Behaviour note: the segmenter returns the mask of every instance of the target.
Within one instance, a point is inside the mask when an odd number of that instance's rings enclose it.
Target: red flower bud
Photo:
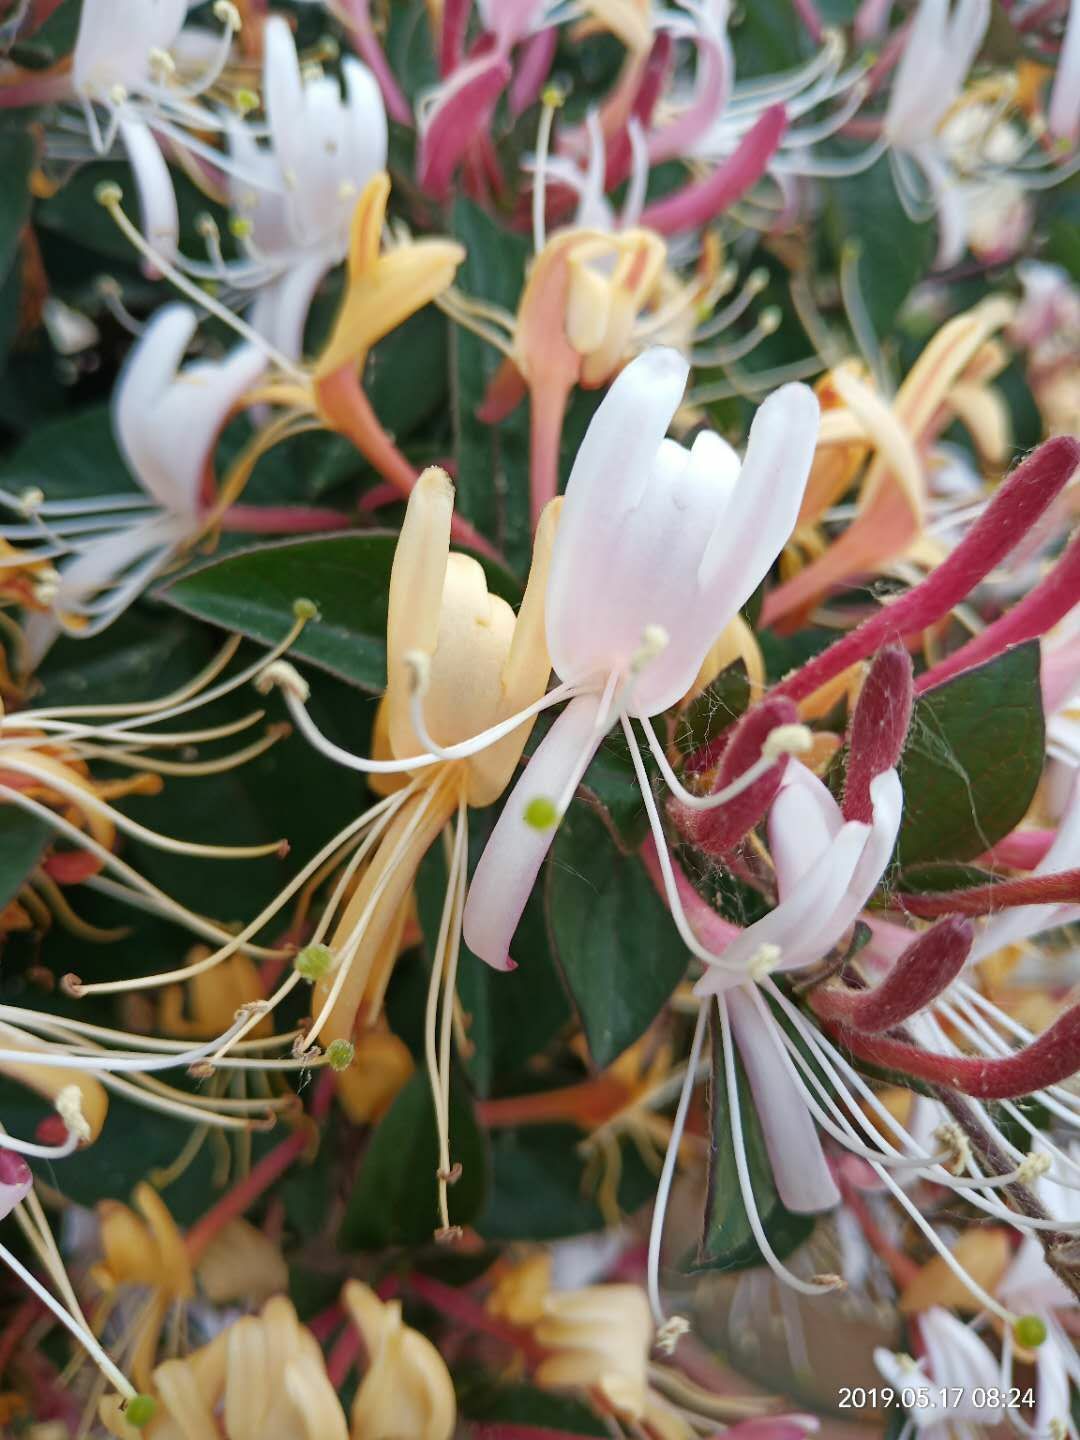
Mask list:
[[[819,986],[809,997],[812,1009],[823,1018],[864,1033],[878,1033],[894,1028],[922,1010],[942,993],[963,968],[973,940],[973,926],[964,919],[950,917],[928,930],[900,955],[887,977],[875,988],[857,991],[838,985]]]
[[[913,671],[909,653],[899,644],[892,644],[879,652],[870,666],[853,713],[849,734],[849,749],[843,807],[844,819],[872,823],[873,809],[870,797],[870,784],[875,777],[898,763],[907,736],[913,701]]]

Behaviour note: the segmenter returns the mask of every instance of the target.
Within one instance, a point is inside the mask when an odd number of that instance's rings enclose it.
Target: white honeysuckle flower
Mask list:
[[[227,417],[266,368],[266,357],[254,346],[240,345],[222,361],[198,361],[181,368],[182,357],[197,328],[197,315],[185,305],[171,304],[156,313],[127,359],[113,391],[112,426],[123,457],[142,492],[51,503],[47,498],[3,496],[4,503],[26,516],[26,523],[0,528],[4,538],[41,541],[41,557],[68,556],[60,569],[51,615],[31,616],[26,627],[27,648],[35,664],[61,632],[84,637],[104,630],[156,576],[205,531],[215,498],[211,492],[213,448]]]
[[[999,1361],[986,1343],[963,1321],[944,1308],[935,1306],[919,1315],[920,1336],[925,1350],[917,1364],[913,1359],[878,1346],[873,1358],[881,1376],[899,1393],[908,1390],[925,1397],[927,1404],[916,1403],[908,1412],[908,1419],[927,1440],[947,1440],[959,1425],[993,1426],[1004,1417],[1002,1407],[989,1404],[993,1393],[1001,1390],[1002,1376]]]
[[[305,320],[316,288],[327,272],[346,257],[351,222],[357,200],[370,179],[386,167],[388,121],[378,85],[368,67],[350,56],[341,63],[344,93],[336,77],[302,71],[290,27],[281,17],[272,17],[265,26],[263,85],[269,144],[261,145],[253,128],[237,119],[229,128],[229,147],[239,173],[230,177],[231,206],[249,230],[248,259],[217,267],[214,277],[255,294],[251,324],[291,360],[301,358]]]
[[[882,130],[889,147],[900,197],[917,209],[921,202],[919,171],[929,189],[939,221],[939,265],[953,264],[963,252],[968,230],[967,199],[955,182],[948,159],[948,138],[940,133],[943,122],[960,97],[970,69],[981,46],[990,19],[990,0],[921,0],[894,79]]]
[[[884,770],[871,784],[873,823],[845,820],[839,806],[825,785],[805,766],[792,759],[768,818],[768,838],[776,872],[778,903],[770,913],[744,930],[724,953],[727,958],[749,958],[766,945],[779,949],[775,971],[798,969],[819,961],[836,945],[863,910],[884,874],[898,834],[903,806],[902,787],[895,769]],[[699,995],[716,995],[741,982],[739,977],[726,971],[708,970],[695,989]]]
[[[549,649],[557,676],[577,692],[536,751],[507,801],[474,876],[464,915],[464,934],[473,951],[498,969],[509,968],[509,944],[554,833],[551,822],[563,812],[607,732],[620,721],[640,761],[629,719],[641,720],[652,745],[656,738],[647,722],[687,693],[710,646],[760,582],[793,529],[819,427],[817,402],[805,385],[787,385],[762,404],[753,423],[744,460],[714,432],[700,432],[690,450],[664,437],[684,393],[689,365],[676,351],[657,347],[638,356],[616,379],[589,426],[573,466],[553,550],[545,613]],[[538,827],[532,803],[540,798],[550,819]]]

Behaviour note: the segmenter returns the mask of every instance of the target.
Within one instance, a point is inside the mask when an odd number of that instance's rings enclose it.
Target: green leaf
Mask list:
[[[725,1077],[723,1040],[717,1016],[710,1016],[712,1069],[709,1093],[710,1141],[707,1195],[702,1238],[694,1268],[731,1271],[755,1267],[764,1262],[747,1217],[733,1155],[730,1100]],[[769,1243],[782,1261],[808,1237],[815,1223],[813,1216],[794,1214],[786,1209],[777,1191],[760,1122],[737,1048],[735,1064],[739,1093],[740,1117],[755,1205]]]
[[[85,498],[103,494],[132,491],[136,488],[113,438],[109,407],[103,404],[42,424],[32,431],[0,468],[0,486],[16,495],[28,488],[40,488],[49,499]]]
[[[619,852],[603,820],[587,804],[573,804],[556,834],[547,880],[548,917],[559,961],[581,1018],[592,1058],[598,1067],[606,1067],[643,1034],[663,1007],[686,970],[687,953],[666,908],[637,858]]]
[[[36,145],[29,131],[0,133],[0,174],[5,178],[0,190],[0,281],[6,276],[14,259],[20,235],[28,219],[31,206],[30,177],[36,158]]]
[[[388,588],[397,535],[377,532],[322,537],[265,545],[235,553],[189,572],[162,591],[162,597],[187,613],[271,645],[281,640],[292,623],[295,600],[309,598],[319,607],[319,617],[307,625],[290,652],[369,692],[382,690],[387,682],[385,641]],[[513,602],[521,597],[515,580],[486,559],[484,565],[490,590]]]
[[[460,512],[494,540],[514,568],[523,572],[528,564],[531,546],[529,511],[529,406],[527,398],[496,427],[480,422],[476,413],[503,358],[498,350],[462,326],[453,326],[450,339],[451,381],[457,462],[457,502]],[[455,282],[461,292],[514,313],[521,293],[530,247],[525,237],[507,232],[473,202],[460,198],[452,211],[452,234],[466,247],[466,257]]]
[[[572,1435],[603,1437],[610,1435],[606,1425],[589,1407],[571,1396],[552,1394],[526,1384],[498,1384],[485,1374],[477,1385],[468,1388],[459,1396],[461,1413],[470,1421],[481,1423],[485,1433],[494,1436],[501,1432],[499,1427],[526,1427],[540,1438],[540,1432],[550,1431],[561,1437]]]
[[[701,749],[745,712],[750,702],[750,681],[744,664],[740,661],[730,665],[688,705],[678,717],[675,727],[675,744],[681,755],[690,755]]]
[[[518,1240],[545,1241],[598,1231],[610,1222],[595,1201],[601,1172],[587,1172],[587,1156],[582,1152],[583,1132],[568,1124],[547,1124],[492,1131],[492,1186],[488,1203],[476,1227],[489,1240]],[[616,1193],[619,1210],[628,1215],[637,1210],[655,1194],[657,1176],[645,1164],[633,1143],[623,1143]]]
[[[419,1244],[430,1241],[438,1225],[436,1171],[438,1166],[438,1146],[432,1098],[426,1074],[418,1071],[401,1091],[371,1137],[341,1227],[339,1242],[348,1249],[377,1249],[392,1245]],[[452,1160],[462,1166],[461,1178],[449,1190],[451,1223],[464,1224],[474,1220],[485,1202],[488,1178],[488,1161],[483,1137],[477,1126],[466,1089],[459,1074],[451,1083],[450,1138]]]
[[[888,159],[884,157],[862,174],[835,181],[830,188],[828,215],[835,251],[855,240],[859,245],[858,282],[870,321],[879,338],[888,334],[907,295],[928,269],[935,242],[934,227],[930,224],[916,224],[909,219],[898,197]]]
[[[11,804],[0,806],[0,910],[14,899],[24,883],[36,866],[53,833],[45,822]]]
[[[897,863],[904,868],[921,862],[945,860],[960,862],[976,858],[1009,833],[1027,812],[1043,769],[1044,723],[1041,702],[1038,641],[1030,641],[958,676],[918,698],[900,768],[906,808],[898,842]]]
[[[528,902],[513,950],[519,968],[512,974],[500,973],[476,957],[462,941],[457,984],[459,1002],[465,1018],[468,1047],[464,1062],[475,1091],[484,1096],[516,1087],[527,1075],[528,1062],[551,1041],[570,1018],[570,1006],[550,945],[540,888],[536,889]],[[445,859],[441,845],[434,846],[420,866],[416,889],[420,921],[430,959],[438,932],[447,881]],[[470,813],[470,870],[474,868],[495,821],[494,809]]]

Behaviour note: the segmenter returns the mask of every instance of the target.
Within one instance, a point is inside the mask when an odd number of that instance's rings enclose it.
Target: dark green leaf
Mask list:
[[[13,900],[38,862],[53,833],[45,822],[13,805],[6,804],[0,807],[0,910]]]
[[[132,490],[136,487],[114,442],[108,405],[80,411],[41,425],[30,433],[0,468],[0,486],[16,495],[28,488],[40,488],[49,499],[79,498]]]
[[[292,623],[294,602],[299,598],[311,599],[319,607],[319,618],[309,623],[292,649],[294,654],[324,668],[348,683],[373,691],[382,690],[386,680],[385,633],[389,579],[397,536],[376,532],[330,536],[266,545],[233,554],[183,575],[163,592],[163,597],[187,613],[268,644],[279,642]],[[520,594],[513,579],[489,562],[483,561],[491,590],[515,601]]]
[[[497,1385],[486,1376],[480,1384],[464,1391],[459,1397],[461,1412],[469,1421],[482,1423],[485,1433],[495,1437],[501,1426],[527,1427],[532,1431],[541,1432],[550,1431],[561,1436],[577,1435],[592,1437],[605,1437],[610,1434],[603,1421],[582,1402],[569,1396],[555,1395],[525,1384]]]
[[[909,219],[898,197],[888,159],[883,157],[872,168],[850,178],[838,180],[830,188],[829,217],[836,251],[853,241],[859,244],[858,281],[871,323],[879,337],[888,334],[907,295],[928,269],[935,241],[932,224],[917,225]]]
[[[692,701],[679,716],[675,726],[675,743],[681,755],[690,755],[701,749],[747,710],[750,700],[750,681],[744,665],[739,661],[728,667]]]
[[[13,262],[20,235],[29,215],[31,203],[29,183],[36,156],[36,145],[29,131],[0,133],[0,173],[3,177],[3,184],[0,188],[0,281],[6,276]]]
[[[609,1222],[595,1200],[603,1170],[586,1171],[587,1157],[582,1149],[586,1136],[572,1125],[548,1124],[492,1132],[492,1193],[476,1228],[488,1239],[545,1241],[598,1231]],[[616,1197],[621,1211],[631,1215],[655,1194],[656,1175],[645,1165],[633,1144],[623,1144]]]
[[[752,1268],[763,1261],[748,1220],[733,1157],[730,1098],[725,1077],[723,1041],[718,1019],[711,1017],[712,1069],[709,1093],[710,1141],[708,1188],[702,1238],[695,1268],[731,1271]],[[783,1204],[775,1184],[763,1134],[744,1069],[736,1049],[735,1061],[740,1117],[755,1205],[768,1241],[781,1260],[806,1239],[814,1227],[814,1216],[792,1214]]]
[[[358,1179],[350,1196],[339,1238],[342,1245],[351,1249],[376,1249],[399,1244],[420,1244],[431,1239],[438,1225],[436,1173],[438,1165],[438,1147],[431,1093],[427,1076],[420,1071],[408,1082],[376,1129],[365,1153]],[[451,1085],[450,1134],[452,1160],[462,1166],[461,1178],[449,1189],[451,1222],[462,1225],[474,1219],[485,1202],[489,1166],[483,1137],[477,1127],[466,1088],[459,1075]]]
[[[570,1006],[550,948],[541,892],[537,888],[527,905],[513,950],[519,967],[512,975],[497,971],[473,955],[463,942],[458,971],[458,995],[467,1028],[468,1051],[464,1062],[476,1091],[485,1096],[512,1088],[523,1079],[530,1059],[543,1049],[570,1019]],[[446,885],[446,868],[441,846],[435,846],[422,863],[416,887],[420,920],[430,954],[438,932]],[[495,821],[492,811],[470,813],[470,852],[473,869]]]
[[[967,861],[986,851],[1019,824],[1031,802],[1043,768],[1044,726],[1040,692],[1038,642],[1031,641],[962,674],[918,698],[900,769],[904,787],[905,811],[896,858],[901,867],[934,860]]]
[[[573,804],[556,835],[547,880],[548,915],[558,959],[581,1017],[592,1059],[604,1068],[644,1033],[663,1007],[686,970],[687,953],[668,912],[637,858],[619,852],[603,820],[587,804]]]

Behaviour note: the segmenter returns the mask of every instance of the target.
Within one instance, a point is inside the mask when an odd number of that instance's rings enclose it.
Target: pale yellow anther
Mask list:
[[[748,964],[748,972],[751,979],[756,982],[760,982],[766,978],[775,970],[782,956],[781,948],[773,943],[764,942],[755,951]]]
[[[21,510],[24,515],[29,516],[45,501],[44,491],[37,487],[28,487],[22,491],[19,498]]]
[[[213,11],[214,17],[226,28],[236,32],[242,28],[242,18],[239,8],[230,0],[215,0]]]
[[[967,1169],[971,1159],[970,1143],[963,1131],[954,1121],[948,1121],[939,1126],[934,1132],[934,1138],[946,1148],[950,1153],[944,1160],[945,1167],[955,1174],[961,1174]]]
[[[128,99],[128,92],[125,86],[117,81],[109,90],[109,97],[112,102],[117,105],[123,105]]]
[[[691,1327],[688,1319],[680,1315],[672,1315],[657,1330],[655,1340],[655,1346],[663,1354],[671,1356],[677,1347],[679,1340],[690,1331]]]
[[[762,755],[768,759],[777,759],[784,755],[796,755],[809,753],[813,745],[813,734],[807,726],[795,723],[776,726],[767,736],[762,747]]]
[[[670,643],[670,636],[665,628],[658,624],[651,624],[644,627],[640,645],[631,658],[629,667],[632,674],[636,674],[664,651]]]
[[[268,695],[273,688],[279,688],[291,694],[303,703],[307,703],[310,693],[310,687],[296,669],[287,661],[277,660],[264,668],[254,682],[256,690],[261,694]]]
[[[81,1143],[88,1143],[92,1135],[91,1128],[83,1112],[82,1093],[77,1085],[64,1086],[56,1097],[55,1108],[70,1134],[74,1135]]]
[[[171,54],[165,49],[158,47],[154,47],[149,51],[148,58],[151,68],[162,75],[170,77],[175,74],[176,64]]]
[[[1026,1156],[1018,1166],[1016,1171],[1018,1181],[1023,1184],[1029,1184],[1047,1174],[1052,1167],[1052,1158],[1048,1152],[1032,1152]]]

